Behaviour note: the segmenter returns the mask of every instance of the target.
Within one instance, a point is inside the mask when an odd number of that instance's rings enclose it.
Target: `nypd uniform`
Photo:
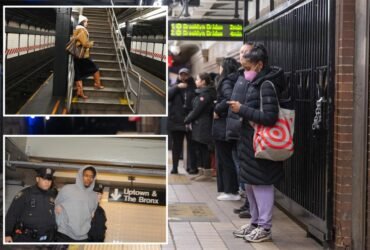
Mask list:
[[[7,212],[5,223],[6,236],[11,236],[14,243],[15,242],[49,242],[53,241],[56,227],[54,208],[55,193],[50,190],[42,190],[36,185],[25,188],[16,195]],[[53,180],[53,170],[49,168],[45,168],[38,171],[38,176],[44,179]]]

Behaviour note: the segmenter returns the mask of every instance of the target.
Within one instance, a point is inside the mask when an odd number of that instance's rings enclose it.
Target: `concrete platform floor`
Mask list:
[[[232,231],[249,222],[249,219],[240,219],[237,214],[233,214],[233,209],[239,207],[244,203],[241,201],[219,201],[215,198],[218,196],[215,177],[213,182],[200,182],[190,181],[189,176],[181,165],[183,161],[180,161],[180,175],[169,175],[169,185],[168,190],[169,194],[169,238],[168,245],[163,245],[161,249],[193,249],[231,249],[262,250],[311,250],[322,249],[321,245],[311,238],[306,237],[306,232],[286,215],[275,206],[273,214],[272,242],[260,243],[246,243],[244,239],[236,238],[232,235]],[[199,203],[207,206],[216,220],[203,211],[195,211],[194,215],[207,216],[211,221],[202,221],[198,218],[194,218],[188,216],[188,220],[179,218],[174,216],[182,213],[173,208],[187,203],[192,204]],[[168,171],[170,172],[172,164],[169,158]]]

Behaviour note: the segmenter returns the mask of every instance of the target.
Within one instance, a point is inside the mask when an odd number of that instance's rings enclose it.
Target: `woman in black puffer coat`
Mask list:
[[[196,162],[201,166],[199,176],[193,179],[199,181],[203,181],[212,180],[211,176],[210,155],[208,145],[212,143],[212,138],[211,134],[212,126],[212,118],[214,105],[214,101],[216,98],[216,92],[212,81],[208,73],[202,73],[197,76],[196,83],[197,88],[195,92],[196,96],[193,101],[192,105],[193,109],[192,110],[185,119],[185,124],[191,124],[192,130],[192,139],[196,154]]]
[[[240,175],[241,181],[245,182],[247,195],[250,205],[251,219],[251,223],[244,226],[239,230],[233,233],[237,236],[244,237],[247,241],[254,242],[259,242],[271,240],[272,213],[274,202],[274,185],[281,181],[283,176],[282,162],[278,162],[261,159],[256,159],[254,155],[253,140],[254,130],[249,121],[266,126],[272,126],[277,122],[279,109],[278,104],[279,96],[283,89],[283,72],[281,68],[267,66],[267,54],[266,50],[262,44],[257,44],[245,57],[248,62],[249,71],[256,73],[254,78],[248,85],[244,104],[232,101],[228,102],[232,111],[239,114],[243,119],[240,141],[239,153],[240,161]],[[277,94],[271,84],[263,84],[270,80],[274,84]],[[262,103],[260,103],[260,90],[262,95]],[[263,112],[260,111],[260,104],[263,108]]]
[[[238,182],[236,169],[232,155],[232,150],[236,141],[226,141],[226,119],[228,114],[229,106],[227,103],[230,99],[232,95],[234,86],[239,76],[238,71],[239,65],[235,59],[230,57],[224,59],[221,66],[222,70],[217,87],[217,100],[214,111],[214,117],[212,129],[212,135],[215,140],[217,167],[217,189],[221,194],[216,198],[219,200],[240,200],[240,196],[238,193]]]

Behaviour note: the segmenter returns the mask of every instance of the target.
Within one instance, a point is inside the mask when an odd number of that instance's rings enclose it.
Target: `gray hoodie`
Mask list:
[[[84,187],[83,180],[83,170],[90,166],[85,166],[79,170],[76,179],[76,183],[74,184],[65,185],[60,191],[55,201],[55,206],[62,206],[62,212],[58,215],[56,213],[56,219],[59,232],[64,234],[75,240],[84,240],[88,238],[88,232],[90,228],[92,216],[97,207],[98,201],[97,194],[93,190],[95,183],[95,178],[91,185],[87,188]]]

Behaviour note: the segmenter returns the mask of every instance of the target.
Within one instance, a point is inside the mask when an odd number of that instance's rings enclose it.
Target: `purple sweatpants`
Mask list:
[[[254,185],[246,184],[246,192],[247,196],[250,206],[251,219],[251,223],[256,224],[266,229],[270,229],[272,226],[272,214],[274,203],[274,185]]]

